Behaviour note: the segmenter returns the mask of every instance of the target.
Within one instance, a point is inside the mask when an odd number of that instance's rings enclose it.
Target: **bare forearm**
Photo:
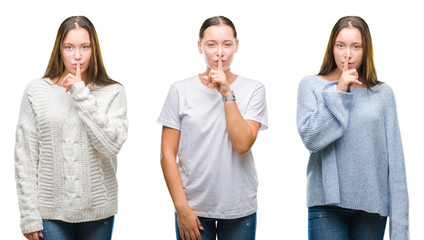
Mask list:
[[[164,157],[161,159],[161,163],[162,169],[167,186],[175,207],[177,211],[177,213],[179,209],[189,207],[188,204],[183,188],[181,177],[178,168],[177,164],[175,159],[172,159]]]
[[[252,146],[255,141],[256,137],[252,128],[249,124],[248,121],[243,118],[239,110],[235,101],[229,101],[224,103],[226,119],[226,125],[229,136],[232,143],[237,152],[241,154],[248,152]]]

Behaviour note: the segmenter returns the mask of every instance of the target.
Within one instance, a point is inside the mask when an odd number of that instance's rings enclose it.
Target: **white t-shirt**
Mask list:
[[[257,211],[257,175],[251,151],[241,155],[237,153],[230,140],[226,128],[225,110],[221,95],[217,90],[208,88],[202,84],[198,75],[175,83],[171,87],[158,120],[161,125],[180,130],[180,139],[178,155],[178,165],[184,189],[189,205],[197,216],[213,218],[232,219],[247,216]],[[253,120],[260,123],[262,131],[268,127],[267,113],[264,84],[256,81],[239,76],[230,86],[236,97],[236,102],[241,115],[247,120]]]

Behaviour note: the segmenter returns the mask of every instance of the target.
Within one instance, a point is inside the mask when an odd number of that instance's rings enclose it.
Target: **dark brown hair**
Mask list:
[[[65,67],[60,53],[61,47],[65,38],[70,30],[81,27],[88,31],[90,38],[90,42],[92,50],[92,54],[88,68],[86,72],[88,78],[86,80],[86,84],[91,83],[100,86],[104,86],[119,83],[111,79],[107,74],[106,70],[104,66],[100,49],[98,37],[95,29],[93,24],[87,17],[83,16],[72,16],[63,21],[58,30],[56,38],[49,62],[48,66],[45,73],[43,77],[53,78],[60,77],[63,73],[65,71]]]
[[[235,40],[236,38],[237,40],[237,34],[235,26],[232,22],[231,20],[226,17],[222,16],[214,16],[216,17],[212,17],[205,20],[202,25],[199,32],[199,38],[200,40],[203,38],[204,32],[208,27],[216,25],[220,25],[224,24],[227,25],[232,28]]]
[[[336,38],[339,33],[343,28],[348,27],[355,27],[360,31],[362,39],[363,54],[362,59],[362,63],[358,70],[359,78],[366,86],[369,90],[372,87],[381,83],[377,78],[376,68],[375,68],[373,56],[373,49],[371,36],[370,31],[367,24],[361,17],[355,16],[347,16],[338,20],[338,21],[334,26],[332,30],[323,61],[319,74],[320,75],[327,75],[332,71],[337,68],[334,56],[334,47]]]

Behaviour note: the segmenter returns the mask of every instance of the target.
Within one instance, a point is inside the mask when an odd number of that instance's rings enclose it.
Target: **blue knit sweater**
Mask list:
[[[383,83],[373,87],[371,91],[365,88],[351,88],[349,92],[336,91],[337,82],[330,82],[317,76],[307,76],[300,81],[298,92],[297,127],[304,144],[310,152],[310,156],[307,168],[307,201],[308,207],[324,205],[332,205],[350,209],[361,210],[372,213],[377,213],[382,216],[389,216],[390,222],[390,236],[392,240],[409,239],[408,196],[404,160],[400,132],[398,124],[394,94],[389,86]]]

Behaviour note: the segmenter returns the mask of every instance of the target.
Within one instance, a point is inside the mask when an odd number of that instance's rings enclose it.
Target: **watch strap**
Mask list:
[[[234,100],[235,102],[236,98],[233,91],[232,90],[231,94],[222,98],[224,103],[228,101]]]

